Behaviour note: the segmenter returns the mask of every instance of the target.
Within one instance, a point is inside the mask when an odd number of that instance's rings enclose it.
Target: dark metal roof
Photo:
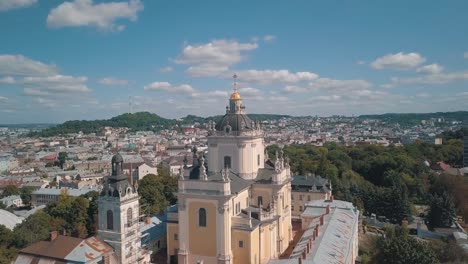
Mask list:
[[[234,131],[249,130],[254,128],[254,121],[253,121],[245,114],[228,113],[223,116],[223,117],[216,125],[216,127],[215,127],[217,131],[224,131],[225,127],[225,126],[229,125],[231,127],[231,131]]]

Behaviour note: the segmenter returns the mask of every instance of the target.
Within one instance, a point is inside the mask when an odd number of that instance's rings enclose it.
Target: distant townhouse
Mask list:
[[[319,176],[304,176],[298,175],[293,177],[291,184],[291,211],[292,217],[297,219],[302,213],[306,207],[306,204],[312,201],[323,199],[330,199],[332,190],[331,184],[328,179],[323,178]]]
[[[77,197],[85,194],[91,191],[99,191],[98,187],[83,187],[85,188],[78,189],[56,188],[42,188],[33,192],[31,196],[31,204],[35,207],[43,205],[47,205],[49,203],[58,201],[62,193],[65,193],[73,197]]]

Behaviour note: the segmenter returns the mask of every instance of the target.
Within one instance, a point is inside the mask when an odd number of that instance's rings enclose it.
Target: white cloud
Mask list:
[[[172,85],[168,82],[154,82],[150,84],[145,86],[144,85],[144,90],[149,90],[147,91],[154,90],[158,90],[167,92],[172,93],[191,94],[195,93],[195,89],[193,89],[190,85],[186,84],[179,85],[175,86]]]
[[[128,19],[135,22],[138,18],[137,13],[143,10],[143,5],[140,0],[133,0],[121,2],[111,2],[94,4],[92,0],[73,0],[75,1],[63,3],[51,10],[47,18],[47,26],[54,28],[86,26],[92,26],[102,30],[111,30],[122,31],[126,26],[116,24],[116,20],[121,19]]]
[[[79,93],[88,92],[92,91],[86,86],[87,77],[78,77],[59,75],[53,75],[55,76],[37,77],[26,77],[21,81],[25,86],[47,93]]]
[[[317,90],[325,89],[326,90],[334,90],[346,92],[349,92],[353,90],[367,89],[371,87],[373,85],[372,84],[365,80],[355,79],[357,80],[340,80],[325,78],[320,78],[310,83],[309,84],[309,88],[311,88]]]
[[[247,82],[255,82],[263,84],[278,83],[295,83],[303,81],[311,81],[317,79],[318,75],[314,73],[310,72],[290,72],[287,70],[247,70],[238,72],[238,77],[239,75],[240,80]]]
[[[464,54],[464,58],[467,59],[468,59],[468,52],[465,52]]]
[[[431,64],[427,65],[420,67],[416,70],[418,73],[433,74],[437,74],[442,72],[443,71],[443,67],[441,65],[435,64]]]
[[[195,45],[186,45],[183,49],[182,53],[174,61],[178,64],[191,65],[187,71],[188,74],[194,77],[198,77],[217,76],[229,70],[229,67],[240,62],[246,58],[241,53],[245,51],[250,51],[255,49],[259,46],[255,43],[242,43],[232,40],[215,40],[205,44]]]
[[[6,97],[0,96],[0,101],[6,101],[9,99]]]
[[[243,88],[240,88],[238,89],[239,93],[243,98],[250,99],[258,99],[260,98],[262,94],[261,91],[255,88],[247,87]]]
[[[14,78],[10,76],[5,76],[7,77],[0,78],[0,84],[13,84],[15,83],[15,79]]]
[[[427,60],[418,53],[406,53],[400,52],[395,54],[388,54],[382,57],[377,58],[376,60],[371,63],[371,67],[375,69],[386,69],[384,68],[403,70],[417,67],[418,66]]]
[[[58,68],[54,65],[45,64],[41,62],[33,60],[22,55],[14,55],[4,54],[0,56],[0,74],[5,75],[10,75],[33,76],[44,76],[53,75],[58,73]]]
[[[359,60],[355,63],[359,65],[364,65],[366,62],[362,60]]]
[[[395,77],[391,78],[391,84],[389,85],[395,86],[399,84],[443,84],[458,81],[468,80],[468,71],[458,71],[460,72],[442,73],[430,74],[422,76],[417,77],[413,77],[401,78]]]
[[[168,67],[164,67],[159,70],[161,73],[168,73],[173,71],[173,68],[169,66]]]
[[[37,2],[37,0],[1,0],[0,3],[0,11],[5,11],[13,9],[22,8],[30,6]]]
[[[431,97],[431,95],[427,93],[419,93],[415,95],[416,97],[423,98],[427,98]]]
[[[263,38],[264,41],[267,42],[272,42],[276,40],[276,36],[272,35],[265,35]]]
[[[103,78],[98,81],[100,84],[112,86],[121,86],[128,85],[129,81],[127,80],[122,79],[118,79],[111,77],[105,77],[107,78]]]
[[[290,86],[285,86],[282,90],[287,93],[302,93],[308,91],[308,89],[304,87],[294,86],[292,86],[288,85]]]

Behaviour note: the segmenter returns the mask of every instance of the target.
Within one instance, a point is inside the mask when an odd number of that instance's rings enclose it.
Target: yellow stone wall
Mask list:
[[[217,253],[216,224],[216,220],[217,208],[214,203],[209,201],[205,202],[197,201],[190,201],[188,198],[187,203],[188,214],[190,218],[189,225],[188,233],[189,245],[188,251],[192,254],[210,257],[216,257]],[[201,208],[205,208],[207,215],[207,227],[200,227],[198,223],[198,210]]]
[[[305,192],[301,192],[293,191],[292,194],[292,206],[291,211],[293,216],[300,216],[301,214],[304,210],[306,204],[310,201],[318,200],[323,199],[328,199],[328,197],[327,193],[321,193]],[[301,201],[301,197],[302,195],[302,199]],[[302,211],[300,210],[302,207]]]
[[[179,241],[174,239],[176,233],[178,236],[179,228],[179,227],[177,223],[167,223],[167,252],[168,256],[175,255],[177,255],[176,251],[179,247]]]
[[[250,263],[251,246],[253,241],[251,241],[250,231],[238,230],[232,230],[232,240],[231,244],[233,256],[233,263],[236,264]],[[243,241],[243,248],[239,247],[239,241]]]

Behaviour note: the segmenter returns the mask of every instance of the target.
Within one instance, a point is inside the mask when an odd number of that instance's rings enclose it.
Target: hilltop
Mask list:
[[[138,112],[136,113],[127,113],[104,120],[77,120],[67,121],[62,124],[57,125],[53,127],[47,128],[39,132],[30,133],[30,136],[36,136],[47,137],[60,135],[64,135],[70,133],[77,133],[81,131],[86,134],[98,132],[102,127],[111,127],[115,128],[120,127],[124,127],[128,128],[132,131],[159,131],[163,129],[167,129],[172,128],[177,125],[183,125],[197,123],[205,123],[211,120],[218,120],[222,116],[202,117],[191,115],[187,115],[186,117],[178,119],[167,119],[153,113],[147,112]],[[267,120],[284,118],[285,117],[290,117],[286,115],[254,114],[248,115],[254,120]]]

